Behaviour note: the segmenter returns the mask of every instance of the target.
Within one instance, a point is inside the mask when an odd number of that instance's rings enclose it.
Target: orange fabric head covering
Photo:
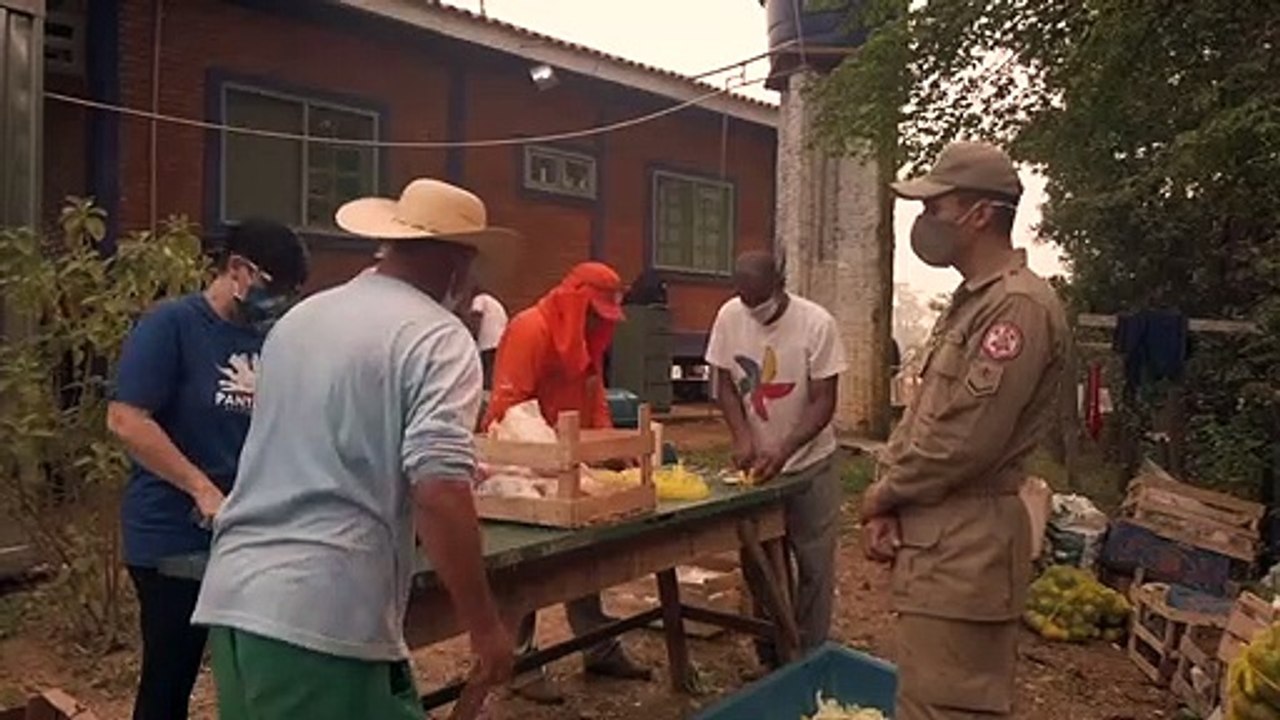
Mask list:
[[[617,272],[608,265],[597,262],[585,262],[575,266],[562,281],[538,302],[537,307],[544,317],[551,332],[556,353],[565,369],[572,375],[587,375],[591,370],[602,371],[603,355],[610,344],[618,321],[622,319],[621,300],[623,285]],[[595,306],[597,319],[591,332],[587,331],[588,310]]]

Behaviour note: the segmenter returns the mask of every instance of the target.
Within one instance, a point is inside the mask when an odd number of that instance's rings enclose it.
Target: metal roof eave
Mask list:
[[[695,99],[716,89],[711,86],[671,73],[613,56],[502,22],[479,17],[463,9],[446,7],[427,0],[334,0],[338,4],[400,22],[430,32],[495,50],[574,73],[684,102]],[[764,103],[731,95],[719,95],[699,103],[698,107],[771,128],[777,128],[779,110]]]

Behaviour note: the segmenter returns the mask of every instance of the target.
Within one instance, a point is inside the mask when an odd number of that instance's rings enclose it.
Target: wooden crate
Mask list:
[[[654,445],[649,405],[641,405],[639,430],[581,430],[578,412],[563,412],[558,419],[556,443],[516,442],[476,436],[477,457],[489,465],[527,467],[557,478],[556,496],[543,498],[509,497],[480,494],[476,496],[477,512],[481,518],[555,527],[577,528],[651,511],[656,508],[657,498],[652,476]],[[615,460],[635,461],[641,469],[641,482],[639,486],[603,496],[587,496],[580,489],[580,466],[597,464]]]
[[[0,720],[97,720],[98,716],[77,700],[60,689],[52,689],[32,698],[25,706],[6,710],[0,710]]]
[[[1132,662],[1155,684],[1165,686],[1172,680],[1178,668],[1180,642],[1189,631],[1197,638],[1203,633],[1221,630],[1227,620],[1221,616],[1174,608],[1167,604],[1168,585],[1161,583],[1148,583],[1132,589],[1130,597],[1134,607],[1127,649]]]
[[[1240,594],[1228,620],[1217,651],[1217,657],[1224,667],[1228,665],[1242,652],[1244,647],[1258,634],[1270,626],[1277,618],[1277,611],[1271,604],[1250,592],[1246,591]]]
[[[747,594],[736,553],[703,557],[676,568],[681,603],[733,614],[751,614],[741,612],[741,598]],[[609,590],[612,602],[621,607],[629,614],[641,612],[658,606],[659,596],[656,580],[652,575]],[[685,635],[702,639],[712,638],[724,633],[724,628],[688,620],[683,620]],[[656,628],[663,627],[660,620],[652,625]]]
[[[1209,550],[1250,563],[1254,562],[1259,548],[1259,526],[1266,509],[1261,505],[1179,482],[1158,466],[1148,460],[1138,476],[1130,484],[1123,507],[1132,522],[1165,538]]]
[[[1171,690],[1186,706],[1202,717],[1207,717],[1218,704],[1222,670],[1222,665],[1216,656],[1216,649],[1224,631],[1217,628],[1189,628],[1183,635],[1179,643],[1176,669],[1171,681]]]

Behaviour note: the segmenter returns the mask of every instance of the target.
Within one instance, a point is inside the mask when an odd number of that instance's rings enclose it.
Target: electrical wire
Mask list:
[[[562,141],[612,133],[647,123],[703,103],[736,89],[765,82],[766,77],[732,83],[691,99],[650,113],[605,125],[570,131],[533,136],[464,141],[389,141],[334,138],[255,129],[153,112],[50,91],[43,93],[46,99],[78,106],[177,125],[234,134],[303,142],[316,142],[329,145],[397,149],[493,148]]]
[[[736,68],[742,68],[745,72],[745,66],[749,64],[771,56],[798,44],[798,40],[795,39],[784,42],[777,46],[758,54],[742,60],[711,70],[687,77],[688,80],[698,81],[708,77],[720,74]]]

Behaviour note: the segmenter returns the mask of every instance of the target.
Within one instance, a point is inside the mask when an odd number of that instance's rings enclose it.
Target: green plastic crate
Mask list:
[[[877,709],[892,717],[898,676],[894,666],[880,659],[829,642],[801,660],[788,665],[699,713],[693,720],[797,720],[816,711],[816,697],[819,692],[842,703]]]

